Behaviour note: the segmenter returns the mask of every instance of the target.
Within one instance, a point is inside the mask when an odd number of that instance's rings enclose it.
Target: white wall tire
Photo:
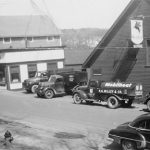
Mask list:
[[[75,104],[79,104],[82,103],[82,100],[79,94],[77,93],[76,92],[73,96],[73,100]]]
[[[114,109],[118,107],[119,107],[119,103],[118,99],[114,96],[110,96],[109,98],[108,96],[107,104],[109,108]]]
[[[31,90],[32,93],[36,93],[35,92],[38,87],[38,85],[32,85]]]

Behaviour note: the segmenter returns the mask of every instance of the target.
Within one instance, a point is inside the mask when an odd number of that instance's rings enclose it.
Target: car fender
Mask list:
[[[84,99],[88,99],[87,93],[81,90],[76,90],[74,93],[74,94],[77,93],[80,95],[81,99],[86,100]]]
[[[117,142],[117,143],[122,144],[120,143],[124,140],[130,140],[136,142],[138,147],[141,148],[143,148],[145,146],[146,142],[145,138],[142,134],[135,132],[133,132],[125,130],[120,130],[116,131],[116,129],[112,129],[111,131],[110,129],[109,136],[109,137],[114,139],[115,138]]]

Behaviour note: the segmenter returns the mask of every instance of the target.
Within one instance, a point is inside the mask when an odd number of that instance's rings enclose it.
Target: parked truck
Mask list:
[[[90,80],[86,86],[77,86],[73,91],[73,100],[75,104],[79,104],[83,102],[84,100],[87,104],[91,104],[94,102],[99,102],[97,103],[105,102],[108,106],[108,107],[113,109],[119,107],[119,106],[130,107],[132,104],[134,99],[142,97],[143,92],[142,90],[142,86],[141,84],[137,84],[124,82],[107,82],[96,80]]]
[[[77,85],[82,85],[87,83],[87,73],[82,71],[73,71],[69,72],[61,72],[50,76],[49,80],[45,82],[40,82],[36,91],[38,97],[43,97],[49,99],[53,98],[55,96],[69,94],[71,93],[73,88]]]
[[[37,72],[36,72],[35,76],[31,78],[24,80],[24,82],[22,84],[23,88],[29,93],[30,92],[35,93],[35,91],[38,86],[39,82],[49,81],[48,80],[51,74],[51,72],[47,71],[39,71]]]

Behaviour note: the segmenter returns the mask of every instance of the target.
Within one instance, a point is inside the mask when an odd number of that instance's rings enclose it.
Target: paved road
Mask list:
[[[109,109],[104,105],[96,104],[92,105],[80,104],[74,104],[72,100],[71,96],[60,97],[54,98],[50,100],[41,98],[37,98],[36,94],[28,94],[22,91],[18,91],[14,92],[3,90],[5,91],[0,91],[0,113],[2,117],[8,117],[17,121],[28,124],[33,125],[36,127],[43,127],[55,132],[72,133],[81,133],[84,135],[92,135],[92,139],[94,137],[102,144],[104,149],[119,150],[120,148],[119,146],[114,144],[110,145],[106,142],[107,133],[110,129],[115,127],[120,124],[131,120],[138,116],[138,115],[142,114],[146,112],[146,106],[137,104],[134,104],[132,108],[127,108]],[[105,140],[106,146],[103,145]]]

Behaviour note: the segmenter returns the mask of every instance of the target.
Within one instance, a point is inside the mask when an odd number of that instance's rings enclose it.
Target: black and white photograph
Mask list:
[[[150,150],[150,0],[0,0],[0,150]]]

